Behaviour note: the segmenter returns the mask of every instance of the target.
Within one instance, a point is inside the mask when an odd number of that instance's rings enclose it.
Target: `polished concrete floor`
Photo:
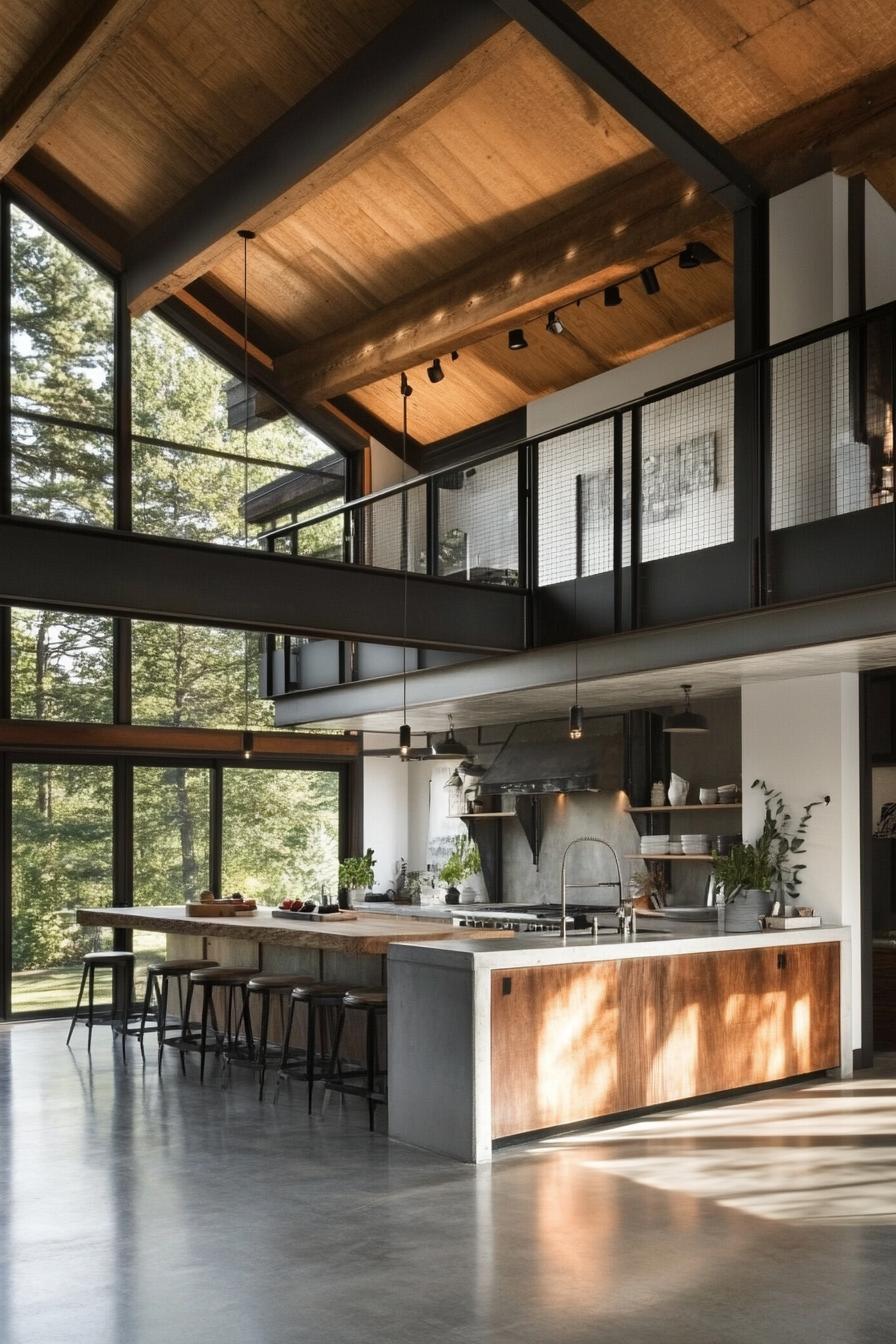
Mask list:
[[[62,1023],[0,1029],[0,1339],[5,1344],[282,1344],[478,1344],[493,1340],[527,1344],[758,1344],[881,1344],[896,1338],[896,1060],[847,1083],[815,1082],[504,1150],[491,1168],[465,1168],[368,1134],[362,1104],[332,1102],[324,1119],[305,1116],[299,1087],[276,1108],[258,1103],[245,1073],[222,1093],[216,1075],[200,1090],[193,1059],[183,1080],[171,1058],[161,1082],[129,1042],[130,1064],[125,1070],[105,1031],[96,1033],[91,1060],[80,1030],[67,1051]]]

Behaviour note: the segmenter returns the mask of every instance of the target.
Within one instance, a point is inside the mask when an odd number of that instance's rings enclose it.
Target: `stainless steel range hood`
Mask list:
[[[503,793],[521,795],[600,791],[598,745],[593,741],[584,740],[578,741],[562,740],[554,743],[512,742],[505,745],[479,782],[482,793]]]

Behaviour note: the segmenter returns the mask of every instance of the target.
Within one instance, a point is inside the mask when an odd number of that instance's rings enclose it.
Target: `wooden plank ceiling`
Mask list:
[[[429,443],[731,317],[729,221],[636,132],[514,23],[506,24],[336,163],[310,179],[251,247],[253,338],[274,361],[275,376],[295,404],[320,404],[341,393],[391,427],[401,419],[395,370],[406,364],[413,383],[412,434]],[[18,163],[13,182],[47,174],[101,213],[122,250],[411,7],[407,0],[150,0],[121,13],[114,39],[79,73]],[[893,116],[896,10],[891,0],[594,0],[574,5],[585,19],[720,141],[729,142],[770,187],[809,176],[830,163],[831,143],[850,117]],[[116,9],[113,3],[73,5],[69,0],[7,0],[0,13],[0,74],[5,127],[23,78],[84,16]],[[693,272],[663,265],[661,294],[648,298],[636,283],[625,287],[622,307],[607,309],[595,298],[567,310],[562,337],[544,332],[546,310],[672,254],[689,237],[708,240],[723,260]],[[190,281],[225,314],[241,302],[242,252],[228,233],[211,269]],[[873,181],[896,205],[896,159],[872,136],[848,171],[868,169]],[[461,354],[438,386],[426,381],[425,363],[455,347]],[[509,352],[505,331],[526,318],[528,350]],[[870,110],[863,83],[877,80]]]

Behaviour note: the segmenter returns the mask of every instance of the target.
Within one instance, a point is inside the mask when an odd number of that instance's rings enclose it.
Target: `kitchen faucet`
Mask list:
[[[571,841],[564,852],[561,868],[561,897],[560,934],[562,942],[566,943],[566,898],[568,889],[578,889],[602,887],[618,887],[621,906],[623,897],[622,874],[618,856],[614,848],[606,841],[598,837],[582,836]],[[570,852],[576,845],[593,844],[607,849],[613,857],[617,872],[617,881],[567,884],[566,877],[566,864]]]

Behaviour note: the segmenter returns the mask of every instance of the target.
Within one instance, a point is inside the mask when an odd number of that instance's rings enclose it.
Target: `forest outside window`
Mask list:
[[[12,509],[30,516],[84,524],[111,526],[113,513],[113,448],[114,290],[110,282],[16,206],[10,210],[10,383],[12,422]]]
[[[113,715],[113,622],[111,618],[77,613],[13,607],[10,614],[11,640],[11,709],[13,718],[75,722],[111,722]]]

